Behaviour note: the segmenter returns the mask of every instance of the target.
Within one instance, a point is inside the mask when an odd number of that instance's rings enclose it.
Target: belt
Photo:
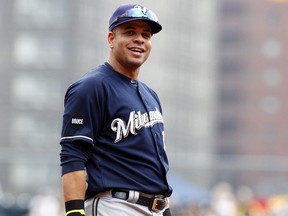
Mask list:
[[[115,198],[125,200],[129,202],[135,203],[141,205],[148,207],[151,211],[158,212],[162,210],[167,206],[168,202],[166,198],[162,195],[155,195],[145,194],[137,191],[127,190],[117,189],[113,189],[111,193],[112,193],[112,197]]]

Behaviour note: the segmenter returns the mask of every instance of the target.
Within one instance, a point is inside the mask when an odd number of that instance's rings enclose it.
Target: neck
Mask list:
[[[132,65],[123,65],[118,62],[112,58],[109,58],[108,62],[112,67],[115,71],[131,79],[136,80],[137,80],[139,74],[140,68]]]

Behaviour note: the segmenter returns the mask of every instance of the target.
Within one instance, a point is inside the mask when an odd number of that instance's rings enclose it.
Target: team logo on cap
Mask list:
[[[144,15],[146,15],[146,14],[148,10],[146,7],[141,8],[143,7],[140,6],[138,5],[133,8],[141,10]]]

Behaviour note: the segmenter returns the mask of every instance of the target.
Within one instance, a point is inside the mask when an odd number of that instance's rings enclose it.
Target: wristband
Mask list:
[[[79,199],[80,200],[73,200],[65,202],[65,204],[66,216],[85,216],[84,203],[84,201]]]

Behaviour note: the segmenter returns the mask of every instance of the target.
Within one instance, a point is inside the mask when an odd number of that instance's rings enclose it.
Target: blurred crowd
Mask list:
[[[267,196],[260,196],[254,195],[252,190],[248,187],[244,186],[239,188],[236,192],[233,189],[230,184],[224,183],[219,183],[211,192],[211,196],[209,200],[205,202],[198,201],[194,202],[190,202],[183,206],[178,205],[172,206],[174,216],[288,216],[288,193],[278,194]]]
[[[59,189],[48,188],[41,191],[34,196],[24,193],[19,195],[15,197],[10,193],[3,193],[0,197],[0,216],[65,216],[64,207],[64,203],[62,199],[62,195]]]
[[[250,188],[246,187],[240,187],[236,193],[228,183],[220,183],[213,188],[209,194],[209,199],[203,200],[196,200],[182,199],[186,202],[181,202],[182,198],[175,200],[172,195],[171,200],[171,209],[174,216],[288,216],[288,193],[278,194],[262,197],[255,196]],[[47,189],[42,191],[35,196],[30,198],[28,194],[21,194],[17,199],[13,199],[7,194],[2,194],[0,201],[0,216],[65,216],[62,195],[59,190],[51,189]]]

